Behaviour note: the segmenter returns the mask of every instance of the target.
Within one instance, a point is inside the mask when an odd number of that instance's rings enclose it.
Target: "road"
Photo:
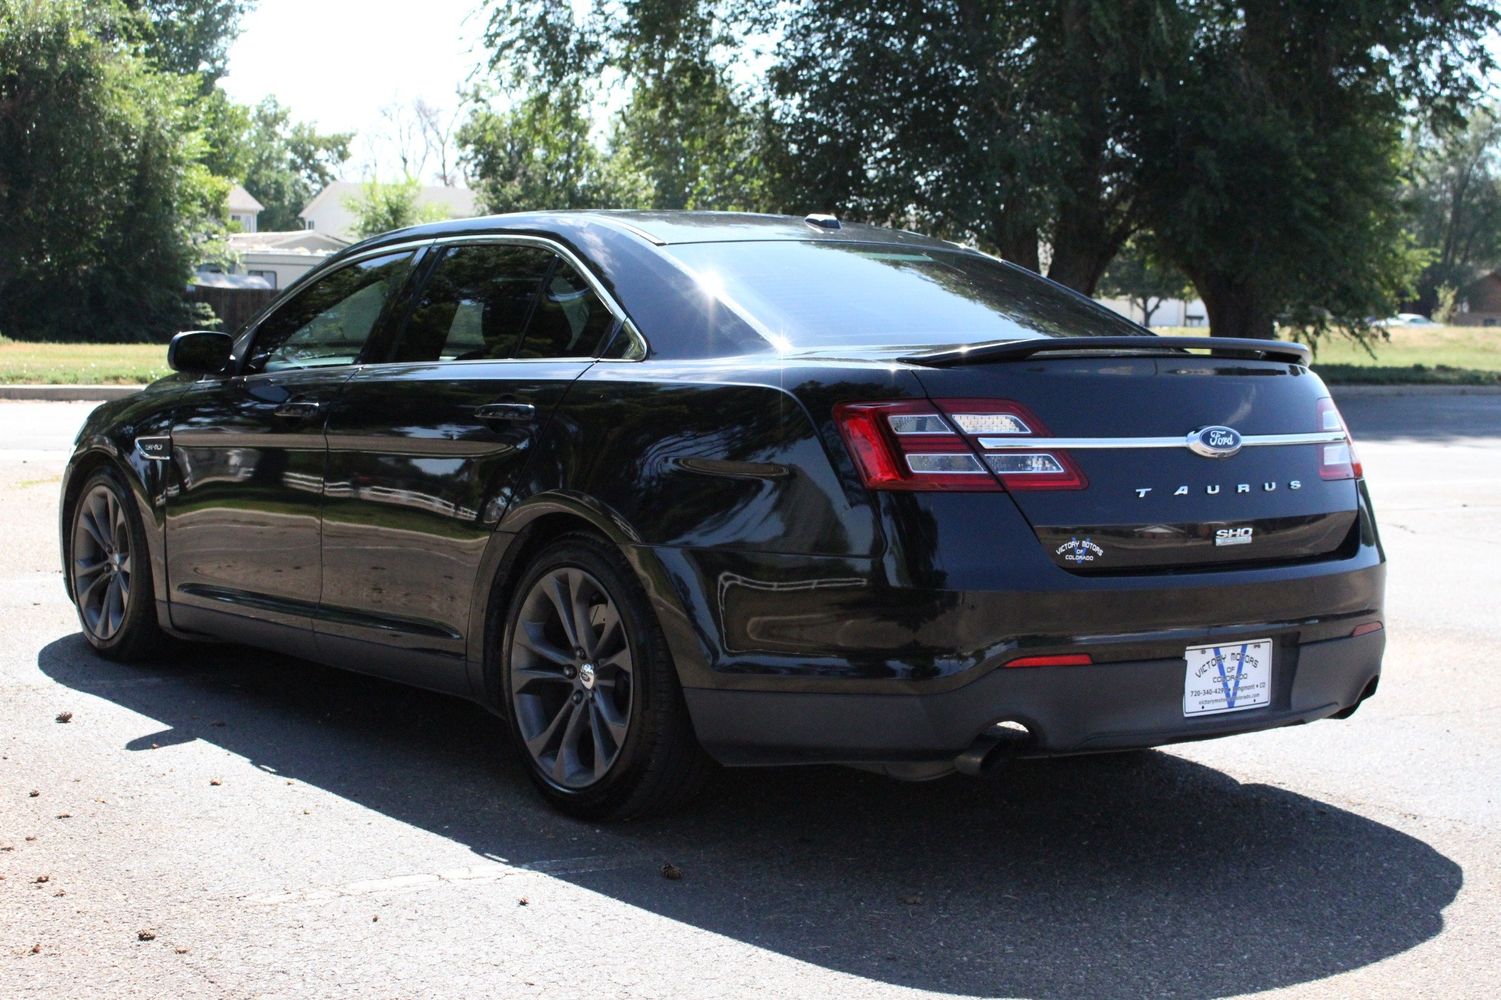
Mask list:
[[[562,819],[539,804],[490,716],[456,700],[250,650],[205,646],[169,663],[119,667],[87,654],[60,579],[54,521],[59,469],[88,404],[0,403],[0,996],[573,997],[1217,996],[1272,991],[1300,997],[1501,995],[1501,635],[1501,396],[1356,397],[1344,405],[1361,447],[1390,559],[1388,657],[1379,695],[1351,719],[1122,757],[1019,763],[994,784],[960,779],[911,786],[837,768],[723,772],[695,808],[667,819],[603,828]]]

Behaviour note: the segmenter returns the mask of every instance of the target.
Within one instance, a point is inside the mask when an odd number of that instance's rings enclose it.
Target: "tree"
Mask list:
[[[254,6],[255,0],[121,0],[125,8],[138,16],[135,29],[139,34],[144,53],[163,72],[175,75],[199,74],[201,91],[206,93],[226,71],[229,45],[237,34],[240,17]]]
[[[740,3],[709,0],[604,0],[578,17],[568,0],[495,0],[484,40],[492,50],[491,67],[512,108],[509,113],[477,112],[459,136],[480,187],[494,192],[490,206],[518,204],[517,195],[549,197],[546,201],[521,202],[531,207],[620,206],[716,209],[756,209],[768,206],[770,172],[764,154],[764,116],[734,84],[723,60],[738,48],[738,38],[727,27],[740,13]],[[606,151],[591,136],[594,114],[605,105],[602,80],[618,85],[626,97],[623,108],[612,120]],[[538,161],[554,153],[564,155],[566,168],[553,171]],[[555,142],[543,131],[550,124],[563,129],[567,140]]]
[[[791,168],[787,201],[888,224],[913,225],[960,240],[975,242],[1021,265],[1041,271],[1046,245],[1048,276],[1089,294],[1119,247],[1140,224],[1135,147],[1148,67],[1174,59],[1160,25],[1174,5],[1157,1],[1014,3],[956,0],[925,4],[880,0],[854,5],[835,0],[767,4],[769,21],[783,32],[770,78]]]
[[[1141,311],[1143,326],[1150,326],[1153,315],[1165,299],[1186,298],[1192,294],[1192,287],[1182,273],[1174,268],[1164,265],[1152,251],[1147,240],[1139,237],[1129,241],[1107,268],[1099,284],[1099,291],[1105,296],[1126,298],[1130,305]]]
[[[549,92],[530,95],[509,111],[495,111],[480,103],[459,131],[459,145],[465,150],[463,162],[487,210],[493,212],[623,206],[641,203],[642,191],[632,188],[610,165],[590,137],[590,123],[577,88],[564,85]]]
[[[1413,176],[1404,200],[1412,218],[1413,239],[1433,256],[1418,282],[1418,307],[1433,315],[1439,307],[1440,289],[1447,286],[1451,293],[1466,286],[1481,270],[1501,264],[1501,121],[1494,106],[1478,108],[1462,126],[1420,131],[1413,141]]]
[[[366,182],[359,197],[348,202],[348,206],[356,216],[353,226],[356,236],[361,239],[382,233],[426,222],[438,221],[448,217],[443,206],[423,206],[418,203],[422,185],[416,178],[408,176],[391,184],[372,179]]]
[[[278,103],[274,97],[268,97],[253,108],[245,109],[245,121],[237,152],[240,170],[222,175],[241,181],[248,192],[265,206],[258,220],[259,229],[270,231],[286,231],[303,228],[298,214],[316,194],[336,179],[339,168],[349,158],[352,133],[320,133],[310,124],[292,121],[289,110]]]
[[[201,164],[201,137],[191,116],[196,81],[159,74],[125,41],[118,8],[72,0],[0,0],[0,233],[0,330],[23,339],[114,340],[164,339],[186,316],[181,293],[203,244],[222,230],[227,187]]]
[[[1352,0],[1335,6],[1313,0],[1292,0],[1243,6],[1222,0],[1201,0],[1184,6],[1185,17],[1173,23],[1178,48],[1193,55],[1156,72],[1147,132],[1140,147],[1149,221],[1163,255],[1188,275],[1205,303],[1213,335],[1270,338],[1279,319],[1304,328],[1311,337],[1337,326],[1361,336],[1366,316],[1385,313],[1405,296],[1422,258],[1403,231],[1397,209],[1403,123],[1410,112],[1449,117],[1468,100],[1492,62],[1483,41],[1497,20],[1490,5],[1459,0]]]

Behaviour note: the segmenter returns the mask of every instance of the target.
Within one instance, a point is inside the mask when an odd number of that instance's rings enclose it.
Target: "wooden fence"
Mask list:
[[[233,334],[240,330],[246,322],[275,297],[277,293],[275,289],[235,288],[225,288],[193,285],[186,294],[190,302],[200,302],[209,305],[222,322],[221,330]]]

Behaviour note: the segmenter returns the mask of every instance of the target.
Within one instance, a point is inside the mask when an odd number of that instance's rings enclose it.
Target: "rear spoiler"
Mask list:
[[[1044,353],[1114,352],[1182,354],[1189,350],[1207,350],[1211,356],[1250,358],[1306,365],[1311,361],[1311,349],[1301,344],[1269,340],[1210,337],[1161,337],[1154,335],[1113,337],[1040,337],[1032,339],[984,344],[902,356],[899,360],[913,364],[931,367],[951,367],[984,362],[1018,360]]]

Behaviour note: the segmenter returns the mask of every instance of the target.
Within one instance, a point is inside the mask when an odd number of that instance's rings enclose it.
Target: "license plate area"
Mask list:
[[[1259,639],[1188,647],[1184,655],[1186,665],[1183,704],[1183,716],[1190,717],[1248,710],[1271,704],[1272,661],[1272,639]]]

